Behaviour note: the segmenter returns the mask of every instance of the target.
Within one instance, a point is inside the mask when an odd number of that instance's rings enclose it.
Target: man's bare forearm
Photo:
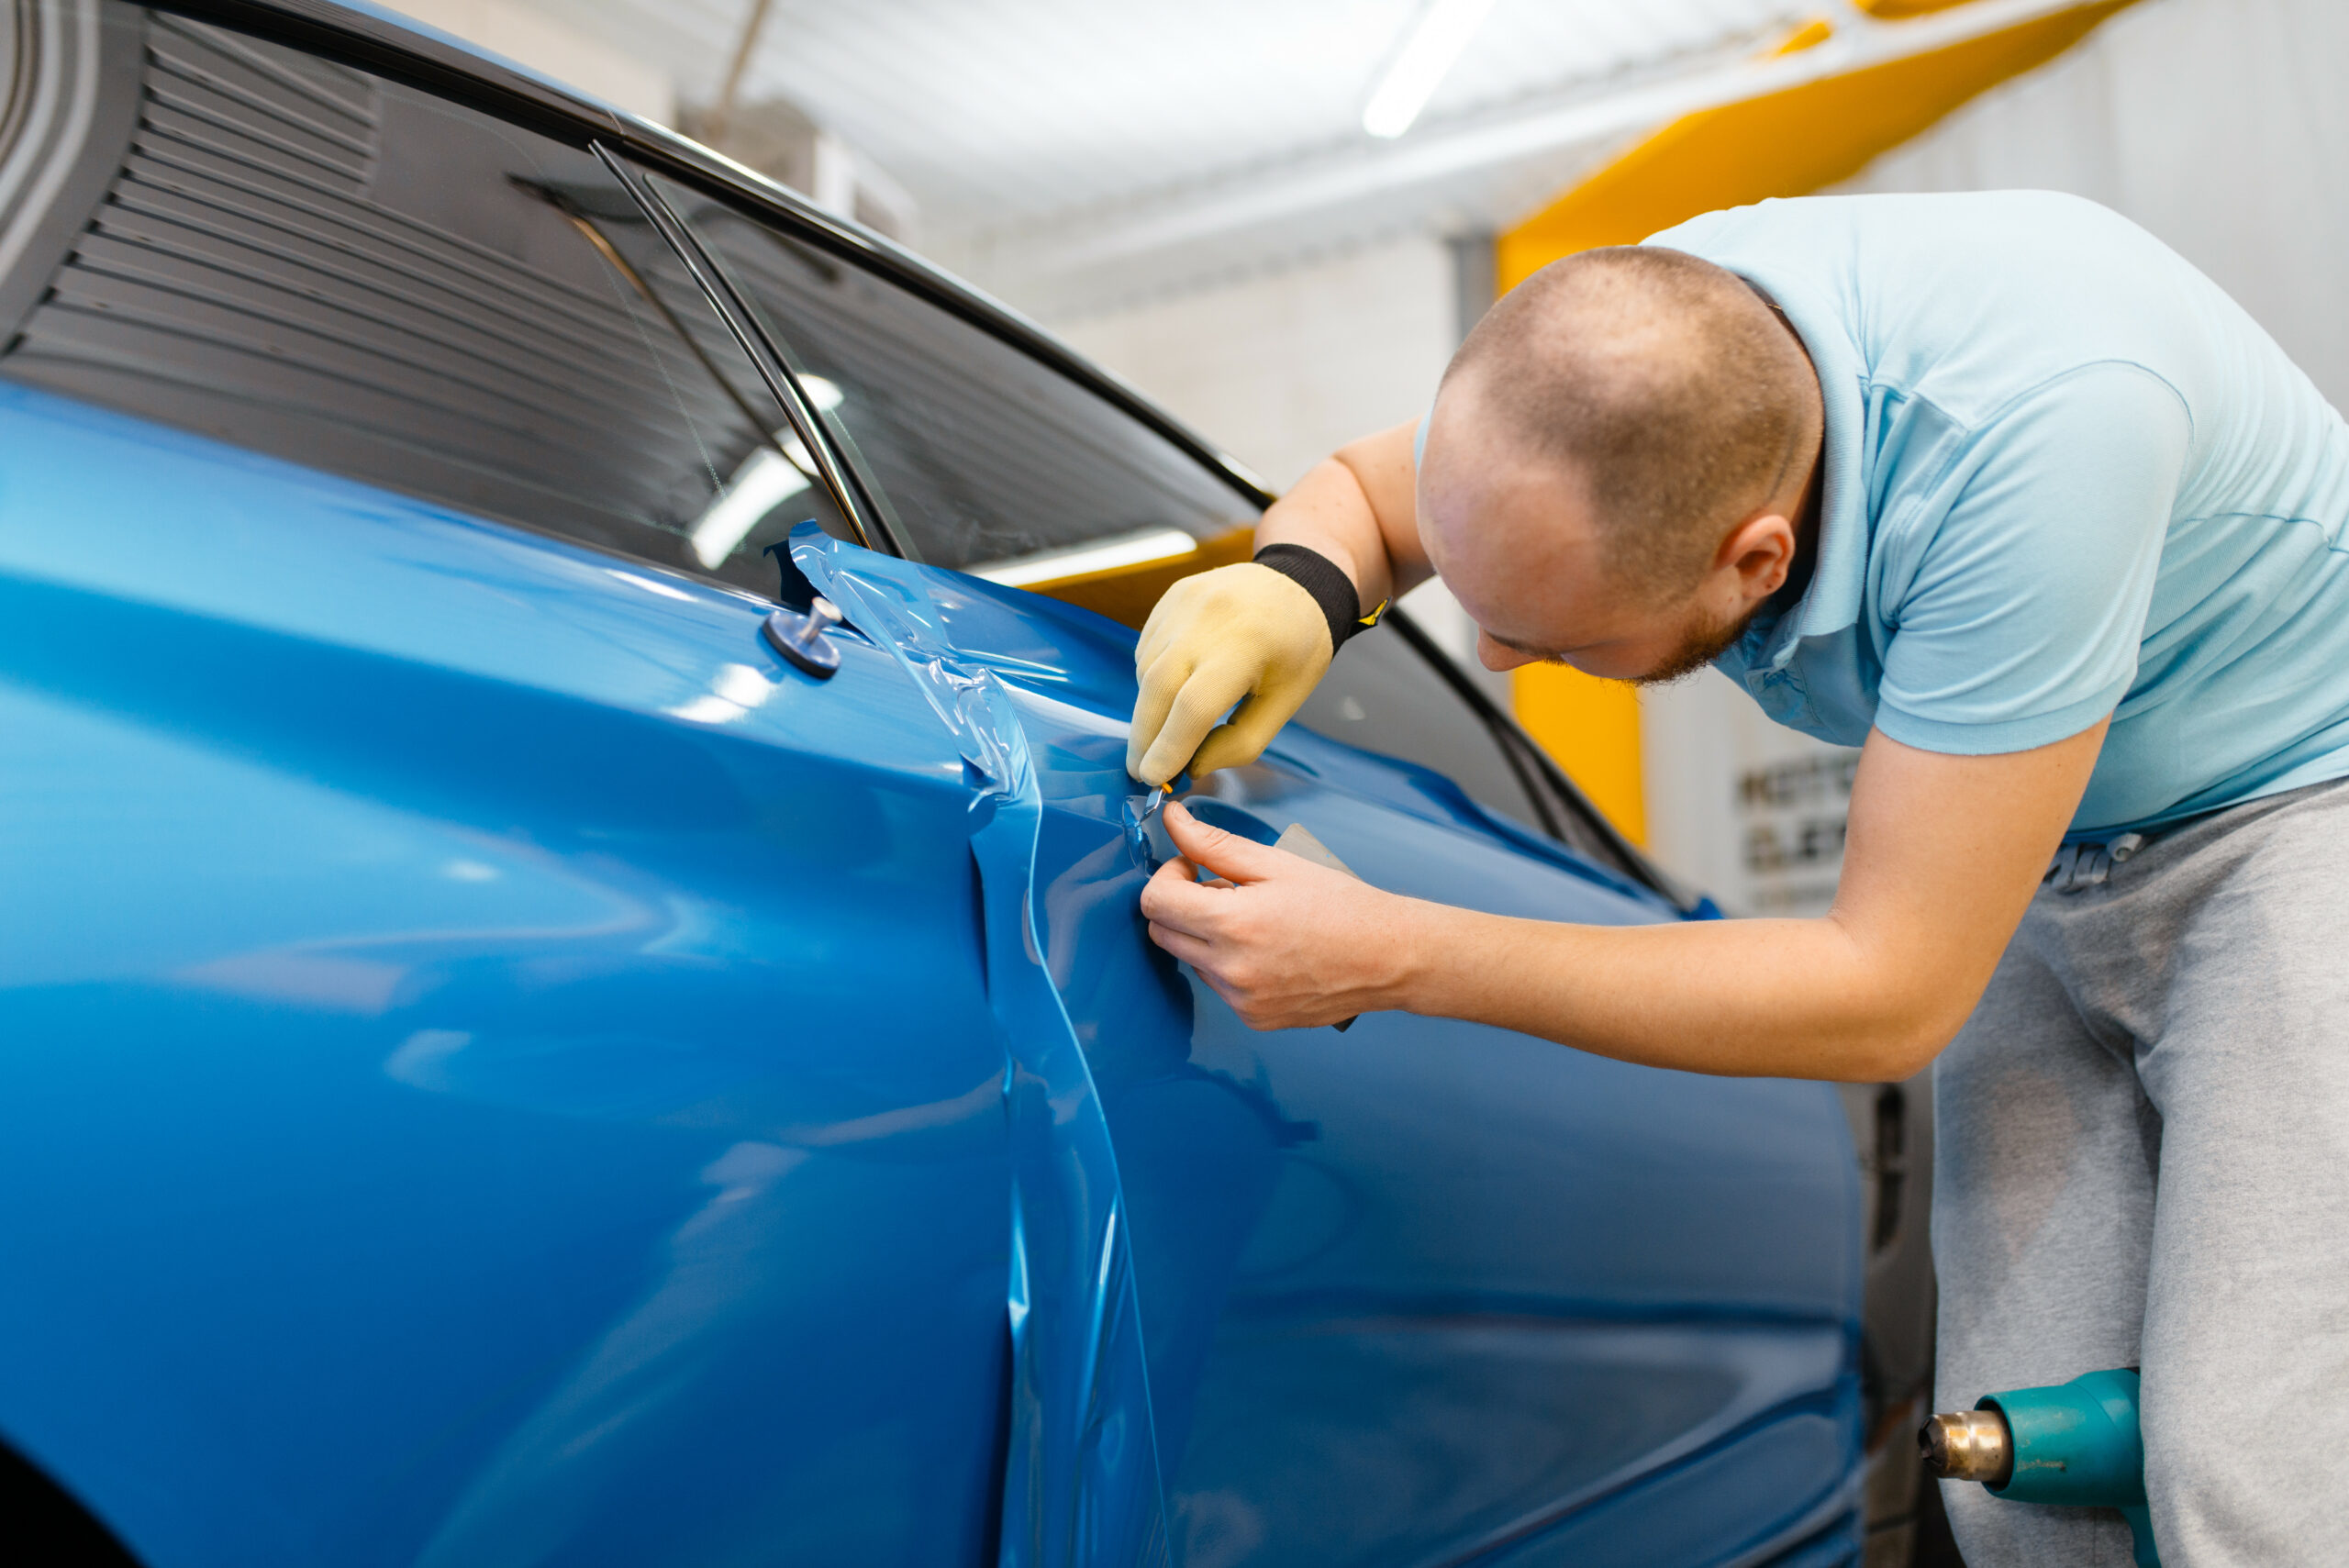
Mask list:
[[[1412,909],[1412,937],[1389,1004],[1401,1010],[1488,1023],[1622,1060],[1709,1073],[1874,1082],[1904,1078],[1932,1060],[1969,1014],[1979,985],[1920,984],[1918,976],[1891,973],[1835,918],[1713,921],[1627,928],[1563,925],[1421,904]]]
[[[1410,590],[1433,573],[1418,538],[1411,451],[1414,427],[1407,424],[1354,442],[1316,466],[1263,517],[1256,530],[1257,548],[1275,542],[1295,543],[1315,550],[1338,563],[1352,580],[1365,608]]]
[[[1630,1062],[1715,1073],[1879,1081],[1909,1076],[1953,1038],[1978,1000],[2080,798],[2104,736],[2105,724],[2023,753],[1936,755],[1872,733],[1854,780],[1847,851],[1833,910],[1823,918],[1675,922],[1620,929],[1491,916],[1388,894],[1199,821],[1171,805],[1165,819],[1184,859],[1168,862],[1143,892],[1152,940],[1193,967],[1253,1029],[1309,1027],[1368,1010],[1397,1010],[1489,1023]],[[1208,886],[1192,880],[1198,867],[1220,880]]]
[[[1345,571],[1365,606],[1391,596],[1393,573],[1375,519],[1352,472],[1331,458],[1317,465],[1263,516],[1255,533],[1256,548],[1277,542],[1299,544],[1330,558]]]
[[[1397,967],[1397,1006],[1416,1012],[1472,1018],[1626,1060],[1709,1073],[1876,1081],[1901,1078],[1925,1065],[1954,1035],[1978,1000],[2084,789],[2105,734],[2102,722],[2073,738],[2019,754],[1941,757],[1871,734],[1854,783],[1847,851],[1834,909],[1822,918],[1713,921],[1602,929],[1502,917],[1429,905],[1413,905],[1414,940]]]

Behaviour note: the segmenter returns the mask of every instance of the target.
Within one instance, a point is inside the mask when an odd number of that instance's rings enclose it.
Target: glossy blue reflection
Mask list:
[[[1657,1073],[1456,1023],[1372,1015],[1353,1030],[1252,1034],[1146,940],[1135,901],[1155,855],[1123,766],[1132,634],[1067,606],[800,535],[794,559],[849,616],[836,679],[809,681],[760,642],[762,601],[37,395],[0,388],[0,837],[11,895],[0,948],[0,1174],[21,1200],[0,1212],[0,1429],[157,1563],[1157,1563],[1849,1560],[1856,1457],[1857,1190],[1843,1119],[1822,1087]],[[1291,729],[1258,766],[1216,775],[1193,798],[1254,837],[1300,822],[1377,885],[1512,914],[1613,923],[1675,918],[1664,900],[1486,815],[1437,775]]]
[[[1009,1257],[1003,1064],[974,929],[968,785],[952,740],[886,652],[846,639],[841,674],[819,688],[763,650],[752,600],[28,394],[0,392],[0,770],[8,917],[0,941],[0,1178],[19,1199],[0,1211],[0,1427],[156,1563],[510,1562],[981,1562],[993,1551]]]

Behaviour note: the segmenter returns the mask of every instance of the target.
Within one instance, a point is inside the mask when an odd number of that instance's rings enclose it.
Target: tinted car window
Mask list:
[[[1390,626],[1349,640],[1297,715],[1298,721],[1323,735],[1369,751],[1415,762],[1450,777],[1477,804],[1538,832],[1547,831],[1542,814],[1496,735],[1407,640]]]
[[[27,248],[0,288],[12,330],[0,374],[461,508],[763,589],[776,581],[758,550],[807,516],[839,526],[753,366],[632,200],[593,155],[363,72],[179,18],[109,6],[101,35],[106,91],[60,190],[86,193],[70,211],[11,214],[10,234],[37,219],[53,243]]]
[[[930,562],[993,573],[1006,559],[1052,562],[1071,547],[1164,527],[1203,540],[1252,527],[1256,513],[1198,462],[1130,416],[1022,352],[848,261],[788,236],[749,214],[658,175],[647,176],[754,305],[779,350],[812,384],[829,422],[895,503],[891,524]],[[1480,713],[1439,670],[1437,655],[1400,624],[1350,642],[1298,717],[1308,728],[1366,750],[1420,764],[1452,778],[1476,803],[1534,831],[1557,836],[1604,863],[1626,870],[1614,845],[1587,820],[1586,806],[1554,788],[1526,740]]]
[[[1175,445],[1013,346],[852,263],[780,232],[722,202],[655,176],[655,184],[735,280],[803,374],[812,375],[826,418],[884,491],[894,528],[910,552],[932,565],[973,569],[1107,539],[1132,540],[1139,549],[1163,529],[1204,540],[1254,524],[1255,509]]]
[[[828,424],[885,490],[898,535],[930,562],[994,573],[1004,561],[1055,562],[1069,549],[1158,527],[1239,544],[1229,559],[1244,559],[1256,512],[1194,457],[1047,365],[849,261],[778,231],[755,217],[657,174],[646,176],[754,305],[777,348],[809,385]],[[1480,712],[1440,670],[1440,654],[1402,622],[1349,643],[1298,717],[1325,735],[1447,774],[1486,808],[1637,877],[1580,800],[1555,786],[1524,737]]]
[[[1442,668],[1446,662],[1424,634],[1399,614],[1375,632],[1350,640],[1298,714],[1298,721],[1325,736],[1423,766],[1452,778],[1476,804],[1539,833],[1556,838],[1591,860],[1636,882],[1653,883],[1653,872],[1622,848],[1588,804],[1561,780],[1528,738],[1497,713],[1489,714],[1464,691],[1466,677]]]

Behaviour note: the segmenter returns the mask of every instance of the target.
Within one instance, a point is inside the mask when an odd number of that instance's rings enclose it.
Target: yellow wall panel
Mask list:
[[[1629,684],[1597,678],[1567,666],[1543,663],[1520,667],[1512,673],[1513,706],[1527,733],[1551,754],[1588,797],[1627,838],[1644,846],[1645,829],[1637,690]]]
[[[1239,528],[1199,543],[1197,551],[1170,560],[1146,562],[1029,584],[1030,590],[1093,610],[1139,630],[1168,587],[1183,577],[1250,560],[1253,551],[1253,528]]]
[[[1857,0],[1858,7],[1872,17],[1881,19],[1897,19],[1923,15],[1964,4],[1967,0]]]

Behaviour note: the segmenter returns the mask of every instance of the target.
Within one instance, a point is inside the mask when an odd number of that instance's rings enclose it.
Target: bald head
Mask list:
[[[1693,586],[1723,538],[1806,462],[1818,439],[1816,380],[1806,354],[1769,306],[1734,273],[1678,250],[1622,246],[1584,252],[1548,265],[1502,298],[1471,334],[1446,372],[1442,397],[1466,399],[1486,439],[1518,461],[1555,471],[1584,497],[1600,537],[1601,559],[1619,589],[1646,599],[1666,599]]]

